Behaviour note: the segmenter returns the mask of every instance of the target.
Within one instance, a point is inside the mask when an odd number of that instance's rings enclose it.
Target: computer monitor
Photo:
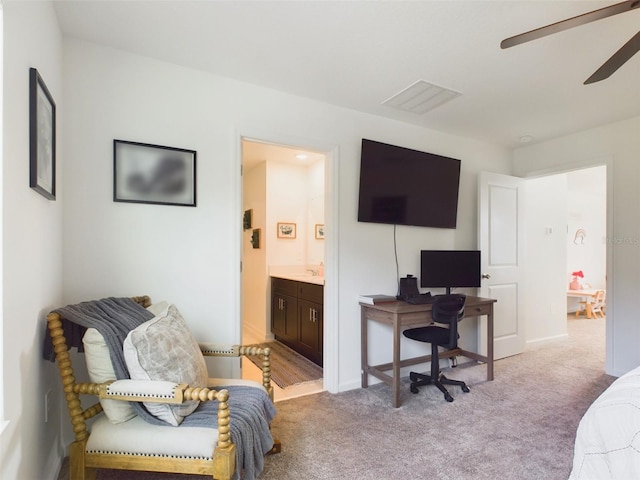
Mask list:
[[[480,251],[474,250],[421,250],[420,265],[420,286],[423,288],[446,288],[446,293],[451,295],[451,289],[458,287],[480,287],[481,274],[480,273]]]

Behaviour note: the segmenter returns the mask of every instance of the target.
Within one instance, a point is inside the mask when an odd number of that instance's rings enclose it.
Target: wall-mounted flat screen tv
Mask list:
[[[459,184],[461,161],[453,158],[391,145],[363,138],[362,143],[359,194],[358,221],[389,224],[421,226],[439,228],[456,228]]]

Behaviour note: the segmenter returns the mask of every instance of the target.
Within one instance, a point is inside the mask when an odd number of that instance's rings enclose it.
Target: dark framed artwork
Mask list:
[[[114,184],[113,201],[118,202],[141,203],[150,204],[186,206],[196,207],[196,151],[185,149],[120,140],[114,140]]]
[[[260,248],[260,229],[253,229],[251,239],[251,244],[254,249],[256,249]]]
[[[36,68],[30,68],[29,81],[29,127],[30,149],[30,187],[48,199],[55,200],[56,188],[56,106],[52,96]]]
[[[243,218],[243,230],[247,230],[252,228],[252,209],[247,209],[249,210],[244,211]]]

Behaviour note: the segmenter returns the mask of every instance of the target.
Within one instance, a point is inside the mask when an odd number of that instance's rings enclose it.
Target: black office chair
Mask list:
[[[449,350],[458,348],[457,341],[459,337],[457,325],[464,315],[464,309],[466,298],[465,294],[452,294],[448,295],[438,295],[433,298],[432,320],[436,323],[449,325],[449,329],[432,324],[425,327],[407,329],[403,333],[407,338],[431,344],[431,375],[410,372],[410,389],[412,393],[418,393],[418,387],[430,384],[434,384],[443,394],[447,402],[452,402],[453,398],[443,384],[460,386],[464,393],[471,391],[465,382],[446,378],[440,371],[438,352],[439,345]]]

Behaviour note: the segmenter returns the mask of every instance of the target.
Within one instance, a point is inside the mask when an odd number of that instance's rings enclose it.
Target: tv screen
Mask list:
[[[447,294],[452,288],[459,287],[480,287],[481,276],[480,271],[480,251],[444,250],[422,250],[420,258],[420,286],[424,288],[447,288]]]
[[[358,221],[365,222],[419,226],[441,228],[456,228],[461,160],[364,139],[362,143],[359,194]]]

